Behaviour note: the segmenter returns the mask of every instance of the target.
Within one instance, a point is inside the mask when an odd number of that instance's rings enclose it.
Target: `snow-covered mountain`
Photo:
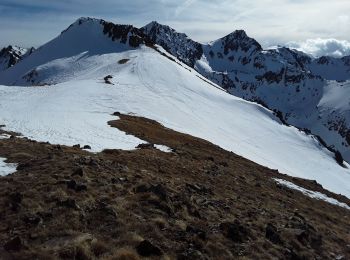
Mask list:
[[[6,129],[19,132],[26,136],[38,140],[70,145],[78,143],[91,145],[93,151],[99,151],[106,148],[132,149],[143,141],[108,126],[107,121],[115,118],[110,115],[115,112],[132,113],[159,121],[167,127],[205,139],[258,163],[290,175],[316,180],[330,190],[350,197],[350,173],[347,162],[341,166],[334,160],[334,154],[328,150],[315,138],[293,127],[286,126],[268,110],[261,106],[233,96],[220,87],[210,82],[195,70],[161,48],[153,45],[151,37],[147,37],[141,30],[128,25],[115,25],[106,21],[82,17],[56,38],[41,47],[17,64],[0,74],[0,81],[4,86],[0,86],[0,123],[6,125]],[[300,91],[312,93],[324,81],[304,70],[296,69],[290,64],[284,64],[281,60],[281,50],[263,52],[258,43],[247,37],[242,30],[203,47],[202,59],[195,62],[194,66],[206,76],[220,83],[219,79],[228,80],[235,75],[241,78],[237,81],[237,88],[244,89],[242,80],[255,82],[248,72],[253,69],[263,75],[255,92],[262,93],[270,88],[271,94],[267,96],[273,101],[285,91],[280,90],[281,82],[289,82],[288,77],[297,82],[305,82],[310,89]],[[339,92],[328,95],[322,102],[324,108],[332,105]],[[234,65],[231,71],[219,72],[221,60]],[[281,80],[267,74],[267,68],[275,71],[278,77],[281,68],[284,68]],[[335,108],[341,111],[348,109],[346,103]],[[325,97],[321,94],[308,102],[316,106],[318,96]],[[176,36],[185,40],[187,36],[170,31]],[[295,92],[294,85],[286,85],[285,88]],[[196,48],[189,48],[185,53],[195,53]],[[253,61],[262,63],[263,68],[254,65]],[[173,50],[182,52],[180,47],[173,46]],[[335,85],[345,91],[347,86]],[[35,87],[20,87],[12,85],[27,86],[34,85]],[[212,58],[209,50],[215,51]],[[248,52],[250,58],[243,59]],[[264,85],[268,80],[274,83]],[[236,39],[243,42],[236,44]],[[302,81],[297,76],[302,75]],[[234,88],[227,88],[232,92]],[[186,63],[191,64],[189,59]]]
[[[166,26],[154,22],[143,28],[144,32],[152,38],[155,42],[163,47],[176,57],[195,69],[204,76],[222,87],[232,94],[250,101],[255,101],[275,111],[282,121],[300,128],[319,136],[322,140],[331,150],[340,152],[346,160],[350,162],[350,101],[349,96],[341,95],[349,89],[350,69],[350,57],[339,58],[323,57],[317,59],[299,51],[283,47],[279,47],[274,49],[264,50],[257,41],[247,36],[245,32],[241,30],[236,31],[222,38],[207,44],[200,44]],[[337,108],[342,104],[342,109]]]
[[[16,46],[14,46],[8,45],[10,46],[4,48],[0,50],[0,71],[6,70],[7,69],[13,66],[21,60],[32,53],[35,49],[34,48],[30,48],[28,49]]]
[[[345,81],[350,79],[350,56],[346,56],[341,58],[326,57],[324,56],[319,58],[318,58],[311,61],[310,63],[306,64],[308,68],[313,73],[317,75],[319,75],[328,80],[330,80]]]
[[[61,82],[64,78],[65,81],[71,78],[76,78],[76,69],[72,70],[72,67],[78,66],[93,67],[94,63],[78,63],[82,58],[107,53],[122,52],[131,48],[139,46],[142,43],[146,43],[146,38],[140,30],[130,25],[116,25],[102,20],[90,18],[80,18],[56,38],[42,46],[30,55],[27,59],[23,59],[17,66],[4,71],[0,75],[0,83],[7,85],[38,85],[53,84]]]

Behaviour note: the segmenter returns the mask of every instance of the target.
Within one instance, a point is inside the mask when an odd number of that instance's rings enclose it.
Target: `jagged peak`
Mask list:
[[[236,30],[229,34],[224,37],[225,38],[230,38],[242,40],[243,39],[251,39],[244,30],[240,29],[238,30]]]
[[[219,44],[220,44],[224,47],[225,51],[226,54],[230,50],[237,50],[240,48],[245,51],[248,51],[252,46],[255,51],[262,51],[263,49],[261,45],[254,39],[249,37],[245,31],[243,30],[236,30],[231,33],[211,43],[210,45]]]
[[[80,17],[74,22],[70,25],[64,30],[60,33],[62,34],[70,30],[70,29],[80,25],[88,23],[93,24],[103,24],[101,23],[106,22],[102,19],[95,18],[89,17]]]
[[[84,23],[89,22],[101,23],[101,22],[105,20],[91,17],[81,17],[77,19],[73,24],[74,25],[80,25]]]
[[[162,24],[161,24],[157,21],[151,21],[151,22],[147,24],[142,28],[148,27],[163,26],[167,26]]]
[[[159,27],[168,29],[172,31],[174,31],[176,30],[167,25],[162,24],[157,21],[153,21],[147,24],[143,27],[141,28],[147,29],[145,28],[150,28]]]
[[[162,24],[156,21],[152,21],[140,29],[142,30],[146,33],[149,34],[153,32],[154,33],[159,33],[160,30],[166,33],[169,33],[174,34],[180,36],[184,38],[188,38],[188,37],[185,33],[181,33],[177,31],[173,28],[167,25]]]

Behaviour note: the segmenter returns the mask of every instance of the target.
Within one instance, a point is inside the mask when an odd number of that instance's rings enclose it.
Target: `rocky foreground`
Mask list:
[[[108,124],[151,143],[133,151],[109,150],[94,154],[80,148],[41,143],[17,136],[12,132],[12,139],[0,139],[0,157],[7,157],[9,162],[18,163],[17,172],[5,177],[0,177],[0,259],[138,259],[146,257],[153,259],[345,259],[350,258],[350,210],[310,198],[297,191],[289,189],[276,183],[273,178],[284,179],[311,190],[318,191],[349,205],[350,201],[346,198],[326,191],[316,182],[293,178],[281,174],[226,151],[206,141],[170,130],[152,120],[115,113],[121,118]],[[155,149],[152,144],[162,144],[171,148],[172,152],[168,153]]]

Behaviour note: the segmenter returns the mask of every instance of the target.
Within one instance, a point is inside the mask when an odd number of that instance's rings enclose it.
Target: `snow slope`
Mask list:
[[[6,125],[9,130],[20,132],[33,139],[71,145],[77,143],[91,145],[94,151],[110,148],[132,149],[142,141],[108,126],[106,122],[114,118],[109,115],[117,111],[124,113],[135,113],[159,121],[167,127],[205,139],[256,162],[290,175],[316,180],[326,188],[334,192],[343,194],[350,197],[350,169],[341,168],[335,161],[332,154],[311,137],[306,135],[295,128],[282,125],[271,112],[260,106],[235,97],[199,78],[197,72],[190,70],[184,65],[180,65],[161,55],[153,49],[144,46],[120,52],[90,55],[82,55],[78,57],[65,57],[40,65],[40,70],[46,81],[54,80],[58,85],[29,87],[0,86],[0,122]],[[102,79],[109,74],[113,76],[111,80],[114,85],[105,84]],[[122,59],[129,59],[124,65],[117,62]],[[69,71],[76,76],[66,76]],[[56,70],[57,64],[61,64],[60,69]]]
[[[322,100],[329,99],[327,89],[335,83],[327,80],[345,81],[350,79],[350,57],[337,58],[323,57],[316,59],[299,51],[283,47],[279,47],[267,50],[263,50],[260,44],[240,29],[208,44],[200,44],[167,26],[153,22],[143,28],[144,32],[148,35],[157,43],[178,58],[201,73],[202,75],[226,89],[229,93],[247,100],[257,102],[277,112],[284,121],[299,128],[304,128],[312,133],[320,136],[331,149],[339,151],[348,162],[350,162],[350,122],[349,113],[345,113],[332,109],[323,109]],[[334,101],[330,106],[337,106],[339,99]],[[350,111],[349,103],[346,110]]]
[[[58,73],[66,73],[65,80],[77,77],[74,73],[76,66],[85,66],[79,70],[97,67],[94,63],[94,58],[89,60],[92,61],[88,64],[82,63],[78,63],[82,58],[91,57],[98,57],[104,54],[122,52],[131,49],[130,42],[132,37],[138,37],[139,30],[131,26],[125,25],[115,25],[100,19],[88,18],[80,18],[65,30],[57,37],[39,48],[28,57],[24,59],[13,67],[0,73],[0,84],[7,85],[40,85],[60,83],[60,80],[52,76]],[[73,72],[70,70],[74,68]]]

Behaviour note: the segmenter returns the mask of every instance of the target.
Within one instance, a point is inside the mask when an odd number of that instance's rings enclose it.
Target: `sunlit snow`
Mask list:
[[[299,186],[295,185],[295,184],[282,179],[277,179],[276,177],[274,180],[281,185],[288,187],[288,188],[296,190],[301,192],[305,195],[307,196],[318,200],[322,200],[331,204],[339,206],[344,208],[350,210],[350,206],[337,200],[333,198],[331,198],[322,193],[309,190]]]

